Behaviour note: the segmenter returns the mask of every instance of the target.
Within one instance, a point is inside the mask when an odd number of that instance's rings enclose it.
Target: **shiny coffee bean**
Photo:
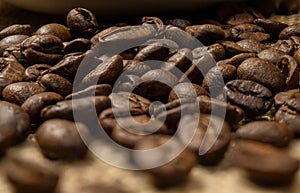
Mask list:
[[[290,39],[286,40],[279,40],[275,43],[271,45],[271,48],[273,48],[281,51],[285,53],[285,54],[289,54],[293,52],[294,52],[294,42]]]
[[[51,159],[78,159],[83,158],[87,151],[87,148],[82,140],[81,135],[88,135],[88,128],[84,124],[80,123],[75,123],[67,120],[61,119],[52,119],[42,123],[39,127],[36,133],[36,139],[39,146],[43,154],[47,157]]]
[[[290,108],[290,107],[286,105],[282,105],[278,110],[275,115],[275,120],[276,120],[281,123],[285,124],[294,131],[294,132],[298,137],[300,134],[300,112],[295,110],[296,109]]]
[[[243,12],[245,13],[237,13],[229,17],[227,21],[225,23],[229,25],[237,25],[241,24],[250,23],[254,20],[254,17],[249,13]]]
[[[49,165],[39,163],[36,161],[29,161],[28,159],[20,158],[10,158],[6,168],[6,175],[7,179],[13,186],[16,193],[34,193],[38,192],[51,193],[55,192],[59,179],[59,175],[57,171],[52,167],[47,166]]]
[[[188,48],[184,48],[179,50],[166,61],[166,63],[163,63],[161,67],[161,69],[170,71],[171,72],[175,74],[175,75],[180,73],[180,71],[184,72],[188,70],[192,63],[192,54],[191,50],[187,49]],[[177,71],[180,70],[179,72]]]
[[[68,80],[61,76],[54,74],[49,73],[42,76],[39,81],[41,85],[43,85],[48,91],[52,91],[57,93],[63,96],[64,97],[72,93],[73,86],[72,85]]]
[[[173,87],[169,95],[168,102],[175,101],[173,100],[180,99],[186,99],[191,101],[195,101],[196,97],[202,95],[210,96],[209,95],[209,93],[202,87],[198,85],[190,83],[180,83]]]
[[[237,67],[245,60],[249,58],[253,58],[257,56],[253,53],[242,53],[237,55],[236,55],[231,58],[223,60],[218,61],[216,65],[219,66],[230,64],[236,67]]]
[[[256,183],[264,185],[281,185],[289,183],[292,181],[297,171],[299,166],[299,162],[294,158],[279,149],[267,144],[259,142],[239,140],[232,145],[231,150],[229,156],[233,164],[245,169],[250,179]]]
[[[63,24],[53,23],[49,23],[51,24],[46,24],[40,27],[35,33],[35,35],[43,35],[50,34],[59,37],[63,42],[70,41],[72,38],[71,34],[66,26],[62,25]]]
[[[96,18],[92,12],[86,9],[82,8],[74,8],[68,13],[67,18],[67,25],[70,29],[71,32],[74,37],[79,37],[88,38],[92,37],[95,33],[98,27],[98,23]]]
[[[289,26],[283,29],[280,33],[278,37],[280,39],[284,39],[286,40],[292,36],[299,36],[300,34],[300,26],[299,24],[295,24],[290,26]]]
[[[34,82],[40,79],[40,77],[44,74],[48,72],[48,71],[51,67],[50,65],[44,64],[37,64],[30,66],[26,68],[25,72],[25,76],[24,81],[33,82]]]
[[[59,101],[63,100],[64,98],[60,95],[54,92],[41,92],[43,93],[36,94],[30,97],[23,103],[21,107],[29,114],[31,122],[34,123],[36,123],[40,121],[40,111],[46,106],[55,104]]]
[[[138,153],[144,151],[139,151],[133,154],[133,158],[137,166],[143,169],[148,169],[147,171],[150,173],[153,179],[153,183],[158,187],[167,187],[176,185],[184,183],[187,179],[192,169],[196,164],[196,156],[191,150],[187,149],[183,149],[183,145],[180,141],[176,140],[169,144],[165,145],[172,137],[165,135],[154,135],[138,142],[135,146],[136,150],[155,150],[148,152],[142,154],[142,155]],[[158,164],[155,168],[151,167],[154,162]],[[183,151],[178,152],[182,147]]]
[[[270,39],[270,35],[266,33],[265,33],[264,29],[256,25],[252,24],[239,24],[241,25],[234,26],[231,30],[231,38],[234,40],[253,39],[260,42],[266,42]]]
[[[24,140],[29,133],[31,132],[30,127],[30,119],[28,114],[20,107],[15,104],[10,103],[5,101],[0,101],[0,154],[2,154],[8,148]]]
[[[298,64],[294,58],[288,55],[284,55],[286,56],[282,56],[277,64],[276,63],[277,68],[281,70],[281,71],[284,76],[287,89],[294,89],[298,88],[299,84],[299,69]]]
[[[285,52],[282,51],[277,49],[271,48],[267,48],[269,49],[266,49],[262,51],[257,54],[258,58],[259,58],[271,61],[275,66],[279,61],[281,57],[285,55]]]
[[[247,80],[233,80],[229,82],[228,82],[224,88],[224,93],[226,97],[231,104],[234,104],[242,108],[248,116],[254,116],[265,113],[266,112],[271,108],[272,102],[272,92],[267,88],[253,81]]]
[[[131,92],[139,95],[139,94],[143,95],[143,91],[142,90],[141,91],[139,86],[143,81],[139,76],[135,75],[125,75],[121,77],[115,85],[114,88],[115,91],[122,92]]]
[[[25,25],[15,24],[13,25],[12,25],[1,30],[0,33],[0,39],[2,39],[9,36],[14,35],[27,35],[27,36],[31,35],[31,30],[32,32],[31,26],[26,24]]]
[[[280,123],[276,121],[255,121],[242,126],[236,131],[236,136],[239,138],[257,141],[271,144],[275,146],[282,147],[289,145],[289,144],[293,138],[293,130],[286,125]]]
[[[284,76],[279,69],[278,69],[269,61],[263,59],[255,58],[250,58],[246,60],[237,68],[237,74],[240,79],[252,80],[265,86],[270,89],[273,93],[279,92],[284,90],[286,86]]]
[[[185,19],[176,18],[174,19],[170,19],[166,21],[165,20],[165,25],[171,25],[181,28],[183,31],[187,26],[191,26],[192,24],[191,22]]]
[[[230,127],[226,121],[219,117],[207,114],[195,114],[193,115],[186,115],[181,118],[178,129],[178,136],[183,144],[188,144],[188,148],[194,151],[198,155],[198,159],[201,164],[208,165],[213,165],[218,163],[222,159],[224,154],[226,151],[228,146],[231,139],[231,132]]]
[[[81,38],[77,38],[69,42],[64,42],[64,53],[66,54],[73,53],[82,52],[82,53],[87,51],[91,49],[91,44],[92,44],[90,40],[89,39]]]
[[[238,40],[237,44],[246,50],[249,50],[251,52],[258,53],[265,49],[266,49],[265,45],[255,40],[251,39],[247,39],[239,41]]]
[[[294,90],[290,90],[276,94],[274,98],[275,104],[278,107],[284,105],[286,105],[293,109],[294,109],[299,112],[300,112],[300,90],[298,89],[292,89]]]
[[[40,93],[45,92],[45,88],[36,83],[30,82],[16,82],[18,83],[14,83],[7,86],[3,89],[2,94],[3,99],[9,102],[21,105],[30,97],[36,94]]]
[[[0,55],[2,56],[5,50],[10,47],[12,46],[16,46],[21,43],[30,36],[24,35],[10,35],[12,36],[8,36],[4,38],[0,41]]]
[[[160,42],[157,42],[150,44],[146,46],[139,51],[134,58],[134,60],[142,61],[153,60],[157,60],[162,61],[166,58],[168,57],[169,53],[169,49],[166,47]]]
[[[277,21],[269,19],[265,19],[260,18],[253,21],[253,23],[261,27],[265,30],[265,32],[271,35],[271,39],[277,39],[279,34],[282,30],[288,26],[287,24]]]
[[[65,97],[66,100],[73,99],[77,99],[90,96],[100,96],[104,95],[107,96],[112,93],[112,89],[111,85],[107,84],[101,84],[97,85],[94,85],[87,88],[71,94]]]
[[[125,77],[127,75],[132,75],[141,76],[147,72],[151,70],[151,67],[145,63],[140,61],[131,60],[127,63],[129,64],[124,65],[124,67],[122,77],[124,73]],[[124,63],[124,60],[123,61]]]
[[[224,59],[225,55],[225,51],[224,47],[220,44],[218,43],[214,43],[216,44],[213,44],[209,46],[208,47],[208,51],[216,61],[218,61]]]
[[[248,53],[251,51],[249,50],[244,48],[236,43],[232,41],[229,41],[226,40],[218,42],[224,47],[225,53],[225,57],[229,58],[242,53]]]
[[[0,75],[1,77],[0,82],[0,86],[1,90],[8,85],[13,83],[22,81],[25,75],[25,69],[22,64],[20,64],[14,57],[10,57],[8,58],[0,58]]]

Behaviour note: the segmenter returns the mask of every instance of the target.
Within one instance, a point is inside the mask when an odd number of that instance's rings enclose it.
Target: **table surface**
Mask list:
[[[90,153],[85,160],[71,163],[69,162],[56,161],[49,163],[41,154],[34,141],[30,140],[20,145],[9,150],[8,154],[12,154],[22,156],[40,162],[52,164],[61,171],[60,180],[56,193],[74,193],[83,185],[100,182],[105,182],[111,184],[115,184],[119,187],[122,187],[132,193],[183,193],[242,193],[299,193],[300,189],[300,172],[298,172],[293,184],[287,187],[270,188],[257,186],[249,181],[245,177],[245,173],[237,168],[232,167],[228,161],[226,155],[223,161],[219,166],[211,167],[198,166],[192,170],[190,178],[186,184],[166,190],[158,190],[151,185],[149,177],[141,172],[134,172],[121,169],[108,165]],[[0,29],[12,24],[20,23],[21,24],[29,23],[34,26],[38,27],[45,23],[54,22],[64,22],[64,16],[56,16],[44,15],[30,12],[16,8],[5,3],[0,0]],[[0,162],[0,193],[13,193],[12,187],[6,181],[4,174],[6,158],[4,157]],[[295,141],[293,145],[287,150],[300,159],[300,141]]]

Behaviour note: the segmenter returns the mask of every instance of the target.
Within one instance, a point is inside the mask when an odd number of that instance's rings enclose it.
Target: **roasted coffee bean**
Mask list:
[[[253,81],[249,80],[232,80],[225,85],[224,89],[224,93],[226,97],[231,104],[234,104],[242,108],[248,116],[256,116],[260,114],[262,114],[266,112],[271,108],[272,102],[272,92],[267,88]]]
[[[278,13],[281,14],[295,14],[299,12],[300,5],[299,1],[295,0],[286,0],[284,1],[280,1],[279,7],[278,9]]]
[[[143,90],[141,90],[139,86],[143,81],[139,76],[133,75],[122,75],[122,76],[115,85],[114,88],[115,91],[122,92],[131,92],[140,95],[140,94],[143,95]]]
[[[76,123],[67,120],[61,119],[52,119],[44,122],[40,125],[36,133],[36,139],[38,144],[41,149],[42,153],[47,157],[51,159],[78,159],[83,158],[87,151],[87,148],[82,140],[81,135],[88,135],[89,133],[88,128],[83,124],[78,122]]]
[[[198,85],[190,83],[180,83],[173,87],[172,90],[169,95],[168,102],[175,101],[173,100],[180,99],[186,99],[192,101],[190,102],[195,101],[196,97],[202,95],[210,96],[209,95],[209,93],[202,87]]]
[[[289,54],[293,52],[294,52],[294,42],[290,39],[286,40],[279,40],[274,44],[270,47],[278,50],[279,50],[285,53],[285,54]]]
[[[248,53],[251,51],[247,49],[246,49],[234,42],[225,40],[223,41],[218,42],[224,47],[225,53],[225,57],[229,58],[242,53]]]
[[[35,33],[37,35],[43,35],[50,34],[59,37],[63,42],[70,41],[72,38],[71,34],[66,26],[62,25],[63,24],[53,23],[49,23],[51,24],[46,24],[40,27]]]
[[[203,81],[202,86],[204,88],[211,93],[212,93],[215,95],[216,95],[221,92],[223,88],[227,82],[236,78],[236,67],[232,65],[228,64],[224,65],[219,65],[212,68],[211,68],[205,76]]]
[[[260,42],[266,42],[270,39],[270,35],[265,33],[264,29],[263,28],[253,24],[239,24],[241,25],[234,26],[231,30],[231,38],[234,40],[253,39]]]
[[[128,62],[129,63],[124,66],[124,67],[122,77],[123,75],[123,74],[128,75],[134,75],[141,76],[147,72],[151,70],[151,67],[145,63],[140,61],[132,60]]]
[[[284,76],[279,69],[274,66],[270,61],[262,59],[256,58],[250,58],[246,60],[237,68],[237,74],[240,79],[252,80],[265,86],[271,90],[272,92],[276,93],[284,90],[286,86]]]
[[[213,44],[209,46],[208,47],[208,51],[216,61],[218,61],[224,59],[225,55],[225,51],[224,47],[220,44],[218,43],[214,43],[216,44]]]
[[[104,95],[107,96],[112,93],[112,89],[111,85],[107,84],[100,84],[98,85],[94,85],[87,88],[83,90],[77,91],[79,92],[75,92],[65,97],[66,100],[72,99],[76,99],[91,96],[100,96]]]
[[[15,46],[21,43],[30,36],[24,35],[10,35],[12,36],[7,36],[7,37],[2,39],[0,42],[0,55],[2,56],[5,50],[6,49],[12,46]]]
[[[16,82],[18,83],[14,83],[7,86],[3,89],[2,94],[3,99],[9,102],[14,103],[20,105],[22,105],[25,101],[27,99],[31,96],[35,95],[36,94],[41,93],[45,91],[45,88],[36,83],[30,82]]]
[[[286,125],[280,123],[276,121],[255,121],[242,126],[236,131],[236,136],[239,138],[257,141],[271,144],[275,146],[282,147],[289,145],[289,144],[293,138],[293,130]]]
[[[55,104],[59,101],[63,100],[64,98],[60,95],[54,92],[45,92],[37,94],[36,94],[30,97],[23,103],[21,107],[29,114],[31,122],[34,123],[36,123],[40,121],[40,111],[46,106]]]
[[[291,109],[295,109],[296,111],[300,112],[300,90],[298,89],[292,89],[294,90],[289,90],[285,92],[283,92],[276,94],[274,98],[275,104],[278,107],[284,105],[286,105],[290,107]]]
[[[191,22],[185,19],[175,18],[177,19],[170,19],[166,21],[165,22],[166,25],[171,25],[181,28],[183,31],[187,26],[191,26],[192,24]]]
[[[162,61],[166,58],[168,57],[169,53],[169,48],[162,46],[164,45],[160,42],[156,42],[148,45],[141,49],[136,55],[134,59],[135,60],[142,61],[153,60],[157,60]]]
[[[250,51],[251,52],[257,53],[261,52],[261,51],[266,49],[265,45],[255,40],[251,39],[244,39],[246,40],[242,40],[238,42],[237,43],[237,44],[246,50]]]
[[[126,191],[120,187],[116,187],[116,184],[112,184],[102,183],[97,182],[96,184],[92,184],[86,185],[80,188],[81,189],[77,192],[76,190],[76,193],[124,193],[128,192]]]
[[[199,42],[195,41],[195,37],[191,36],[193,35],[188,35],[186,32],[179,28],[175,26],[169,25],[165,27],[165,33],[164,31],[165,38],[169,39],[176,42],[180,48],[186,48],[191,49],[191,50],[196,48],[202,45]],[[188,27],[190,27],[189,25]]]
[[[285,78],[285,84],[286,82],[287,89],[293,89],[298,88],[299,84],[299,70],[298,65],[295,59],[292,57],[288,55],[284,55],[286,56],[282,56],[279,61],[276,65],[278,69],[280,69]]]
[[[30,66],[26,68],[25,72],[25,76],[24,80],[30,82],[30,81],[33,82],[37,81],[41,76],[47,72],[48,72],[48,71],[51,67],[50,65],[44,64],[36,64],[31,66]]]
[[[96,18],[92,12],[86,9],[82,8],[74,8],[68,13],[67,18],[67,25],[70,29],[71,32],[74,37],[79,37],[88,38],[92,37],[95,33],[98,27],[98,23]]]
[[[293,179],[298,169],[299,165],[298,160],[288,155],[282,151],[270,145],[263,143],[259,142],[239,140],[232,145],[231,150],[229,156],[233,164],[238,166],[246,170],[248,175],[251,180],[259,184],[268,185],[280,185],[290,183]]]
[[[259,58],[271,61],[275,66],[279,61],[281,57],[285,55],[285,52],[282,51],[277,49],[271,48],[267,48],[269,49],[266,49],[262,51],[257,54],[258,58]]]
[[[243,12],[245,13],[237,13],[228,18],[228,19],[225,23],[229,25],[237,25],[241,24],[250,23],[254,20],[254,17],[249,13]]]
[[[292,129],[297,136],[299,136],[300,132],[300,115],[299,111],[296,111],[296,110],[292,108],[287,105],[282,105],[278,110],[275,115],[275,120],[276,120],[281,123],[285,124]]]
[[[257,19],[253,21],[253,23],[261,27],[265,30],[265,32],[271,35],[271,39],[273,40],[277,39],[279,34],[282,30],[288,26],[287,24],[277,21],[269,19]]]
[[[231,139],[231,132],[230,127],[227,122],[220,118],[212,115],[204,114],[196,114],[192,115],[186,115],[181,118],[178,128],[178,136],[183,144],[188,144],[188,148],[194,151],[198,156],[198,160],[201,164],[208,165],[213,165],[218,163],[222,159],[224,154],[226,151],[228,146]]]
[[[117,29],[121,28],[117,26],[112,26],[110,27],[105,29],[94,35],[91,39],[92,44],[95,45],[101,41],[103,40],[101,39],[108,35],[114,32],[115,31],[117,31]]]
[[[88,51],[90,48],[91,50],[91,44],[92,44],[90,40],[88,39],[82,38],[79,38],[75,39],[69,42],[65,42],[64,45],[64,53],[67,54],[71,53],[82,52],[82,53]]]
[[[166,134],[168,133],[168,129],[166,125],[162,122],[158,120],[154,119],[152,119],[147,115],[140,115],[136,116],[128,117],[121,118],[117,116],[116,118],[117,124],[113,129],[111,134],[111,138],[115,141],[121,145],[129,148],[133,148],[138,142],[138,141],[146,139],[151,134]]]
[[[1,30],[0,33],[0,39],[2,39],[9,36],[14,35],[27,35],[27,36],[31,35],[31,26],[26,24],[26,25],[25,25],[16,24],[12,25]]]
[[[165,144],[172,138],[170,136],[156,135],[147,137],[146,139],[140,141],[135,145],[135,149],[139,151],[133,154],[133,158],[137,166],[138,166],[142,169],[148,169],[147,171],[152,175],[154,183],[157,187],[165,187],[172,186],[184,183],[187,179],[192,169],[196,163],[196,155],[192,151],[188,149],[184,149],[183,144],[177,140],[172,141],[172,143]],[[141,150],[149,150],[149,152],[142,151]],[[183,151],[178,152],[181,148]],[[153,164],[157,164],[154,168]]]
[[[53,35],[47,34],[49,35],[34,35],[30,37],[23,41],[20,45],[23,56],[26,61],[27,62],[31,64],[44,63],[52,65],[56,63],[62,59],[63,57],[63,44],[60,38],[57,37]]]
[[[249,58],[253,58],[257,56],[253,53],[242,53],[237,55],[236,55],[231,58],[223,60],[218,61],[216,65],[218,66],[227,65],[225,64],[230,64],[236,67],[237,67],[245,60]]]
[[[46,119],[58,118],[72,120],[76,119],[76,121],[85,121],[85,122],[90,118],[93,113],[97,113],[98,114],[103,110],[110,107],[111,103],[110,104],[110,99],[106,96],[93,96],[91,97],[87,97],[78,99],[62,101],[58,102],[54,105],[51,105],[46,107],[41,110],[41,118]],[[74,117],[74,115],[75,114],[78,116]],[[78,115],[80,114],[81,116]]]
[[[14,57],[10,57],[8,58],[0,58],[0,75],[1,77],[0,82],[0,86],[1,90],[8,85],[13,83],[22,81],[25,75],[25,69]]]
[[[48,91],[52,91],[57,93],[63,96],[64,97],[72,93],[72,85],[68,80],[61,76],[54,74],[49,73],[42,76],[39,81]]]
[[[218,40],[221,40],[225,38],[225,34],[224,30],[220,27],[212,24],[201,24],[203,25],[199,25],[187,26],[185,29],[186,32],[195,37],[202,43],[205,45],[209,45],[213,43]]]
[[[177,71],[179,70],[183,72],[187,71],[190,66],[191,66],[192,62],[192,58],[193,58],[191,50],[186,48],[184,48],[179,50],[166,61],[166,63],[163,63],[161,67],[160,68],[164,70],[167,70],[175,74],[181,73]]]
[[[86,85],[105,83],[110,83],[116,80],[118,76],[122,73],[123,69],[123,64],[122,57],[118,55],[116,55],[114,56],[100,64],[93,70],[87,75],[83,78],[82,83]]]
[[[7,179],[13,186],[16,193],[37,193],[35,192],[53,193],[55,190],[59,179],[59,175],[57,171],[52,167],[48,165],[39,163],[36,161],[29,161],[28,159],[20,158],[10,158],[5,170]]]
[[[1,138],[0,139],[0,154],[1,154],[8,148],[24,140],[29,133],[31,132],[30,125],[30,119],[28,114],[20,107],[14,104],[4,101],[0,101],[0,134]]]

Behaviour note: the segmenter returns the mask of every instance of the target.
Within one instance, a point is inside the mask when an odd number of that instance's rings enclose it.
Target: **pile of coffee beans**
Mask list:
[[[300,24],[289,25],[269,19],[251,7],[235,4],[217,9],[213,20],[162,19],[157,17],[144,17],[136,24],[120,23],[104,27],[92,12],[83,8],[74,8],[67,15],[65,24],[54,23],[46,24],[35,30],[29,25],[16,24],[0,30],[0,112],[0,152],[3,157],[8,149],[23,142],[29,135],[34,136],[41,153],[50,160],[84,160],[89,148],[89,142],[85,139],[102,140],[107,137],[131,152],[127,161],[135,168],[149,173],[155,186],[162,188],[179,185],[187,180],[192,169],[198,165],[217,165],[225,158],[230,160],[234,166],[242,168],[253,182],[263,185],[285,185],[292,182],[299,167],[299,160],[286,152],[293,140],[299,140],[300,130],[300,83],[299,79],[300,57]],[[17,192],[27,193],[46,192],[53,192],[59,180],[59,175],[51,169],[14,156],[8,166],[7,177]],[[124,192],[106,185],[97,184],[89,187],[82,186],[82,192]],[[289,9],[282,4],[281,9]]]

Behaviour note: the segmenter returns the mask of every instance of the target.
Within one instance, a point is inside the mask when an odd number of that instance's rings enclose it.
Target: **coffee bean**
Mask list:
[[[280,185],[289,183],[293,180],[294,176],[298,169],[299,165],[298,160],[288,155],[282,151],[270,145],[258,142],[241,140],[235,142],[232,146],[229,154],[233,164],[245,169],[250,179],[255,182],[259,184],[268,185]]]
[[[98,85],[94,85],[87,88],[83,90],[77,91],[79,92],[74,92],[71,94],[65,97],[66,100],[73,99],[77,99],[90,96],[101,96],[103,95],[108,96],[112,91],[112,87],[108,84],[100,84]]]
[[[64,50],[65,54],[81,52],[82,53],[87,51],[91,49],[91,45],[92,43],[89,39],[81,38],[77,38],[69,42],[64,42]]]
[[[270,47],[278,50],[279,50],[285,53],[285,54],[289,54],[293,52],[294,50],[294,42],[290,39],[286,40],[279,40],[274,44]]]
[[[53,23],[49,23],[51,24],[46,24],[40,27],[35,33],[37,35],[43,35],[50,34],[59,37],[63,42],[70,41],[72,38],[71,34],[66,26],[62,25],[63,24]]]
[[[282,105],[278,110],[275,115],[275,120],[276,120],[281,123],[285,124],[292,129],[297,136],[299,136],[300,132],[300,126],[299,128],[300,122],[300,115],[299,111],[297,111],[290,107],[286,105]]]
[[[44,122],[40,125],[36,133],[36,139],[38,144],[41,149],[42,153],[47,157],[51,159],[78,159],[83,158],[87,151],[87,148],[82,140],[80,135],[88,135],[88,128],[84,124],[80,123],[75,123],[67,120],[61,119],[52,119]]]
[[[48,71],[51,67],[50,65],[44,64],[37,64],[30,66],[26,68],[25,72],[25,76],[24,81],[31,82],[29,81],[34,82],[38,80],[39,80],[42,75],[48,72]]]
[[[256,25],[252,24],[242,24],[235,26],[231,29],[231,34],[232,32],[231,38],[234,40],[253,39],[260,42],[266,42],[270,39],[270,35],[265,33],[264,29]]]
[[[45,107],[49,105],[52,105],[58,102],[59,101],[63,100],[63,97],[60,95],[54,92],[45,92],[37,94],[36,94],[30,97],[23,103],[21,107],[29,114],[31,122],[34,123],[36,123],[40,121],[40,111]]]
[[[184,48],[179,50],[166,61],[166,63],[163,63],[161,67],[160,68],[164,70],[167,70],[171,72],[176,75],[176,74],[181,73],[177,71],[179,70],[183,72],[184,72],[188,70],[192,63],[192,61],[191,59],[193,58],[191,50],[186,48]]]
[[[132,60],[127,63],[129,64],[124,65],[124,67],[122,75],[125,74],[125,76],[128,75],[132,75],[141,76],[147,72],[151,70],[151,67],[145,63],[140,61]]]
[[[27,113],[20,107],[14,104],[4,101],[0,101],[0,123],[1,127],[0,132],[1,137],[0,142],[0,152],[1,154],[8,148],[24,140],[29,133],[31,132],[30,127],[30,119]]]
[[[161,42],[155,42],[157,43],[153,43],[146,46],[137,53],[134,59],[135,60],[142,61],[153,60],[157,60],[162,61],[166,58],[167,58],[169,54],[169,50],[168,48],[163,46]]]
[[[43,75],[39,81],[48,91],[52,91],[57,93],[63,96],[64,97],[72,93],[72,85],[68,80],[61,76],[54,74],[48,73],[50,74]]]
[[[275,105],[278,107],[283,105],[287,105],[288,106],[292,109],[294,109],[298,112],[300,112],[300,90],[298,89],[292,89],[294,90],[289,90],[285,92],[283,92],[276,94],[274,98],[275,102]]]
[[[287,24],[277,21],[269,19],[257,19],[253,21],[253,23],[261,27],[265,30],[265,32],[271,35],[271,39],[277,39],[279,34],[282,30],[288,26]]]
[[[237,55],[236,55],[231,58],[223,60],[218,61],[216,65],[218,66],[227,65],[225,64],[230,64],[236,67],[237,67],[245,60],[249,58],[253,58],[257,56],[253,53],[242,53]]]
[[[88,38],[92,37],[95,33],[98,27],[98,23],[96,18],[92,12],[86,9],[82,8],[75,8],[70,11],[69,12],[67,16],[67,25],[70,29],[71,32],[74,37],[79,37]]]
[[[237,25],[241,24],[250,23],[254,20],[254,18],[251,14],[247,13],[243,12],[245,13],[237,13],[233,15],[230,17],[229,18],[225,23],[231,25]]]
[[[192,24],[191,22],[185,19],[176,18],[174,19],[170,19],[166,21],[165,20],[165,25],[171,25],[181,28],[183,31],[187,26],[191,26]]]
[[[20,44],[22,42],[30,36],[24,35],[10,35],[12,36],[8,36],[4,38],[0,41],[0,55],[2,56],[5,50],[10,47],[12,46],[16,46]]]
[[[14,189],[16,193],[35,193],[37,192],[52,193],[54,192],[58,183],[59,177],[58,172],[48,165],[39,163],[36,161],[30,161],[26,159],[22,158],[10,158],[6,168],[6,176],[8,181],[12,184]]]
[[[227,122],[220,118],[212,115],[206,114],[196,114],[192,115],[186,115],[181,118],[178,129],[178,136],[183,144],[188,144],[188,148],[189,148],[198,154],[198,159],[201,164],[208,165],[214,165],[218,163],[222,158],[227,149],[231,138],[231,134],[230,127]]]
[[[0,82],[0,86],[1,90],[8,85],[13,83],[22,81],[25,75],[25,69],[14,57],[10,57],[8,58],[0,58],[0,75],[1,77]]]
[[[138,153],[144,151],[137,151],[137,153],[134,153],[133,156],[135,162],[140,168],[145,169],[150,173],[153,178],[154,184],[158,187],[165,187],[172,186],[184,183],[189,175],[189,174],[196,163],[196,156],[192,151],[188,149],[184,149],[179,154],[178,149],[183,148],[183,144],[176,140],[172,141],[172,143],[166,144],[172,137],[160,135],[154,135],[138,142],[135,146],[135,150],[150,150],[154,149],[155,151],[146,152],[141,155]],[[154,168],[151,166],[156,163],[159,164]]]
[[[27,36],[31,35],[31,26],[26,24],[25,25],[15,24],[13,25],[12,25],[1,30],[0,33],[0,39],[2,39],[9,36],[14,35],[27,35]]]
[[[275,66],[279,61],[281,57],[285,55],[285,52],[282,51],[277,49],[271,48],[267,48],[269,49],[266,49],[262,51],[257,54],[258,58],[259,58],[271,61]]]
[[[179,99],[183,99],[183,98],[191,101],[195,101],[195,99],[197,96],[204,95],[209,96],[209,93],[202,87],[198,85],[190,83],[179,83],[181,84],[177,84],[172,90],[169,95],[168,102],[175,101],[173,100]]]
[[[228,82],[224,88],[224,92],[229,102],[238,106],[242,108],[248,116],[254,116],[265,113],[266,112],[271,108],[272,102],[272,92],[267,88],[253,81],[247,80],[233,80],[229,82]]]
[[[225,55],[225,51],[224,47],[220,44],[218,43],[214,43],[216,44],[213,44],[209,46],[208,47],[208,51],[215,60],[218,61],[224,59]]]
[[[14,103],[20,105],[22,105],[25,101],[27,99],[31,96],[35,95],[36,94],[41,93],[45,91],[45,88],[36,83],[30,82],[16,82],[18,83],[14,83],[7,86],[3,89],[2,94],[3,99],[9,102]]]
[[[280,123],[276,121],[254,121],[256,122],[252,122],[240,127],[236,132],[236,136],[239,138],[257,141],[271,144],[275,146],[282,147],[286,146],[290,143],[293,138],[293,130],[286,125]]]
[[[248,53],[251,51],[247,49],[246,49],[234,42],[225,40],[223,41],[218,42],[224,47],[225,51],[225,57],[229,58],[242,53]]]
[[[299,84],[299,70],[298,65],[295,59],[292,57],[288,55],[284,55],[286,56],[282,56],[276,65],[281,71],[285,78],[285,84],[286,82],[287,89],[293,89],[298,88]]]
[[[261,43],[255,40],[251,39],[244,39],[246,40],[242,40],[238,42],[237,43],[237,44],[246,50],[249,50],[251,52],[258,53],[265,49],[266,49],[265,45],[264,45]]]
[[[250,58],[246,60],[237,68],[237,74],[240,79],[252,80],[265,86],[269,88],[273,93],[279,92],[284,90],[286,86],[283,74],[269,61],[263,59],[255,58]],[[269,73],[264,73],[267,72]]]

